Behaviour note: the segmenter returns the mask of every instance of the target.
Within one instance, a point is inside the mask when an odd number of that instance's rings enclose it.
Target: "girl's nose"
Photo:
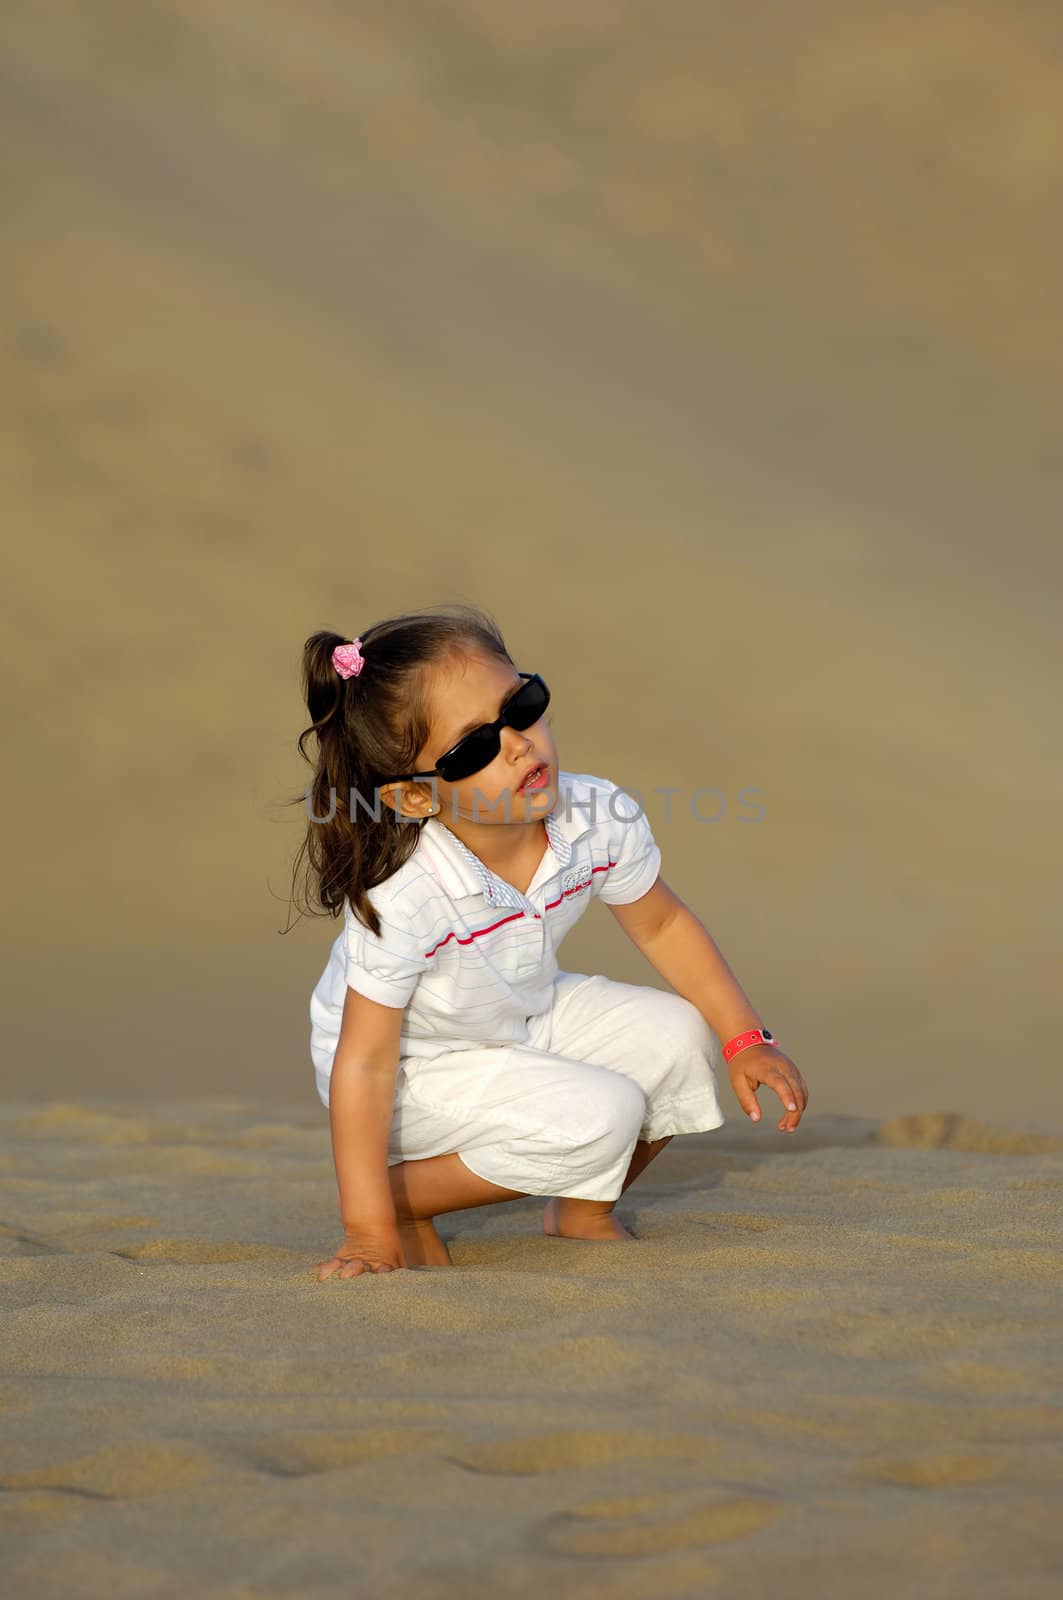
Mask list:
[[[501,731],[504,752],[511,757],[517,757],[526,758],[533,746],[533,742],[523,733],[504,725]]]

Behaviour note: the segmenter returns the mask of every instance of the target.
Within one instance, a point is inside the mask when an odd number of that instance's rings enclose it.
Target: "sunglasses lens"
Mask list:
[[[480,771],[498,756],[501,749],[501,740],[498,730],[486,727],[474,731],[461,740],[455,748],[437,762],[439,775],[448,783],[458,782]],[[507,724],[518,731],[528,728],[544,714],[550,699],[549,690],[540,678],[534,677],[526,681],[511,697],[505,710]]]
[[[453,751],[439,761],[438,770],[444,781],[452,783],[460,781],[487,766],[499,754],[501,743],[497,730],[484,729],[469,733]]]
[[[540,678],[531,678],[514,694],[509,703],[507,719],[510,726],[520,732],[530,726],[543,715],[549,703],[549,691]]]

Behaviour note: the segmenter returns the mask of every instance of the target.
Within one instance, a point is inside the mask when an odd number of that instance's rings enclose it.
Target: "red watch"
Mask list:
[[[759,1027],[740,1033],[723,1045],[723,1054],[725,1062],[729,1063],[736,1054],[749,1047],[763,1043],[778,1047],[778,1042],[773,1034],[767,1028]]]

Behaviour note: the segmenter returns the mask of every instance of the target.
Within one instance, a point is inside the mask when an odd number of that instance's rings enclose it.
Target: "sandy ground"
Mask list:
[[[1059,1593],[1062,1418],[1058,1334],[1063,1138],[1005,1133],[963,1119],[822,1117],[788,1141],[736,1124],[674,1142],[619,1203],[637,1241],[604,1246],[542,1237],[540,1202],[529,1200],[443,1218],[455,1266],[322,1285],[308,1271],[335,1242],[330,1149],[323,1119],[234,1099],[105,1106],[83,1101],[7,1106],[3,1140],[2,1520],[5,1580],[19,1600],[68,1595],[268,1597],[554,1595],[573,1597],[908,1595],[1038,1597]]]

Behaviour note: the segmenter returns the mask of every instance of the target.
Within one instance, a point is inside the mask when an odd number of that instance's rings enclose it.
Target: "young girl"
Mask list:
[[[765,1084],[784,1102],[780,1131],[796,1130],[808,1099],[802,1074],[773,1041],[705,927],[659,876],[660,851],[641,807],[611,780],[561,770],[546,712],[551,694],[541,676],[517,669],[492,618],[474,606],[446,606],[381,621],[353,640],[318,631],[304,645],[304,686],[311,723],[298,742],[315,733],[318,757],[307,799],[306,851],[314,900],[344,924],[310,1000],[311,1050],[319,1096],[329,1111],[344,1237],[333,1257],[312,1269],[317,1280],[452,1263],[433,1219],[444,1213],[531,1195],[545,1196],[544,1232],[567,1240],[628,1241],[633,1237],[613,1213],[615,1202],[675,1134],[714,1130],[723,1123],[715,1075],[722,1058],[742,1110],[758,1122],[757,1087]],[[559,970],[556,949],[593,899],[601,899],[673,992]]]

